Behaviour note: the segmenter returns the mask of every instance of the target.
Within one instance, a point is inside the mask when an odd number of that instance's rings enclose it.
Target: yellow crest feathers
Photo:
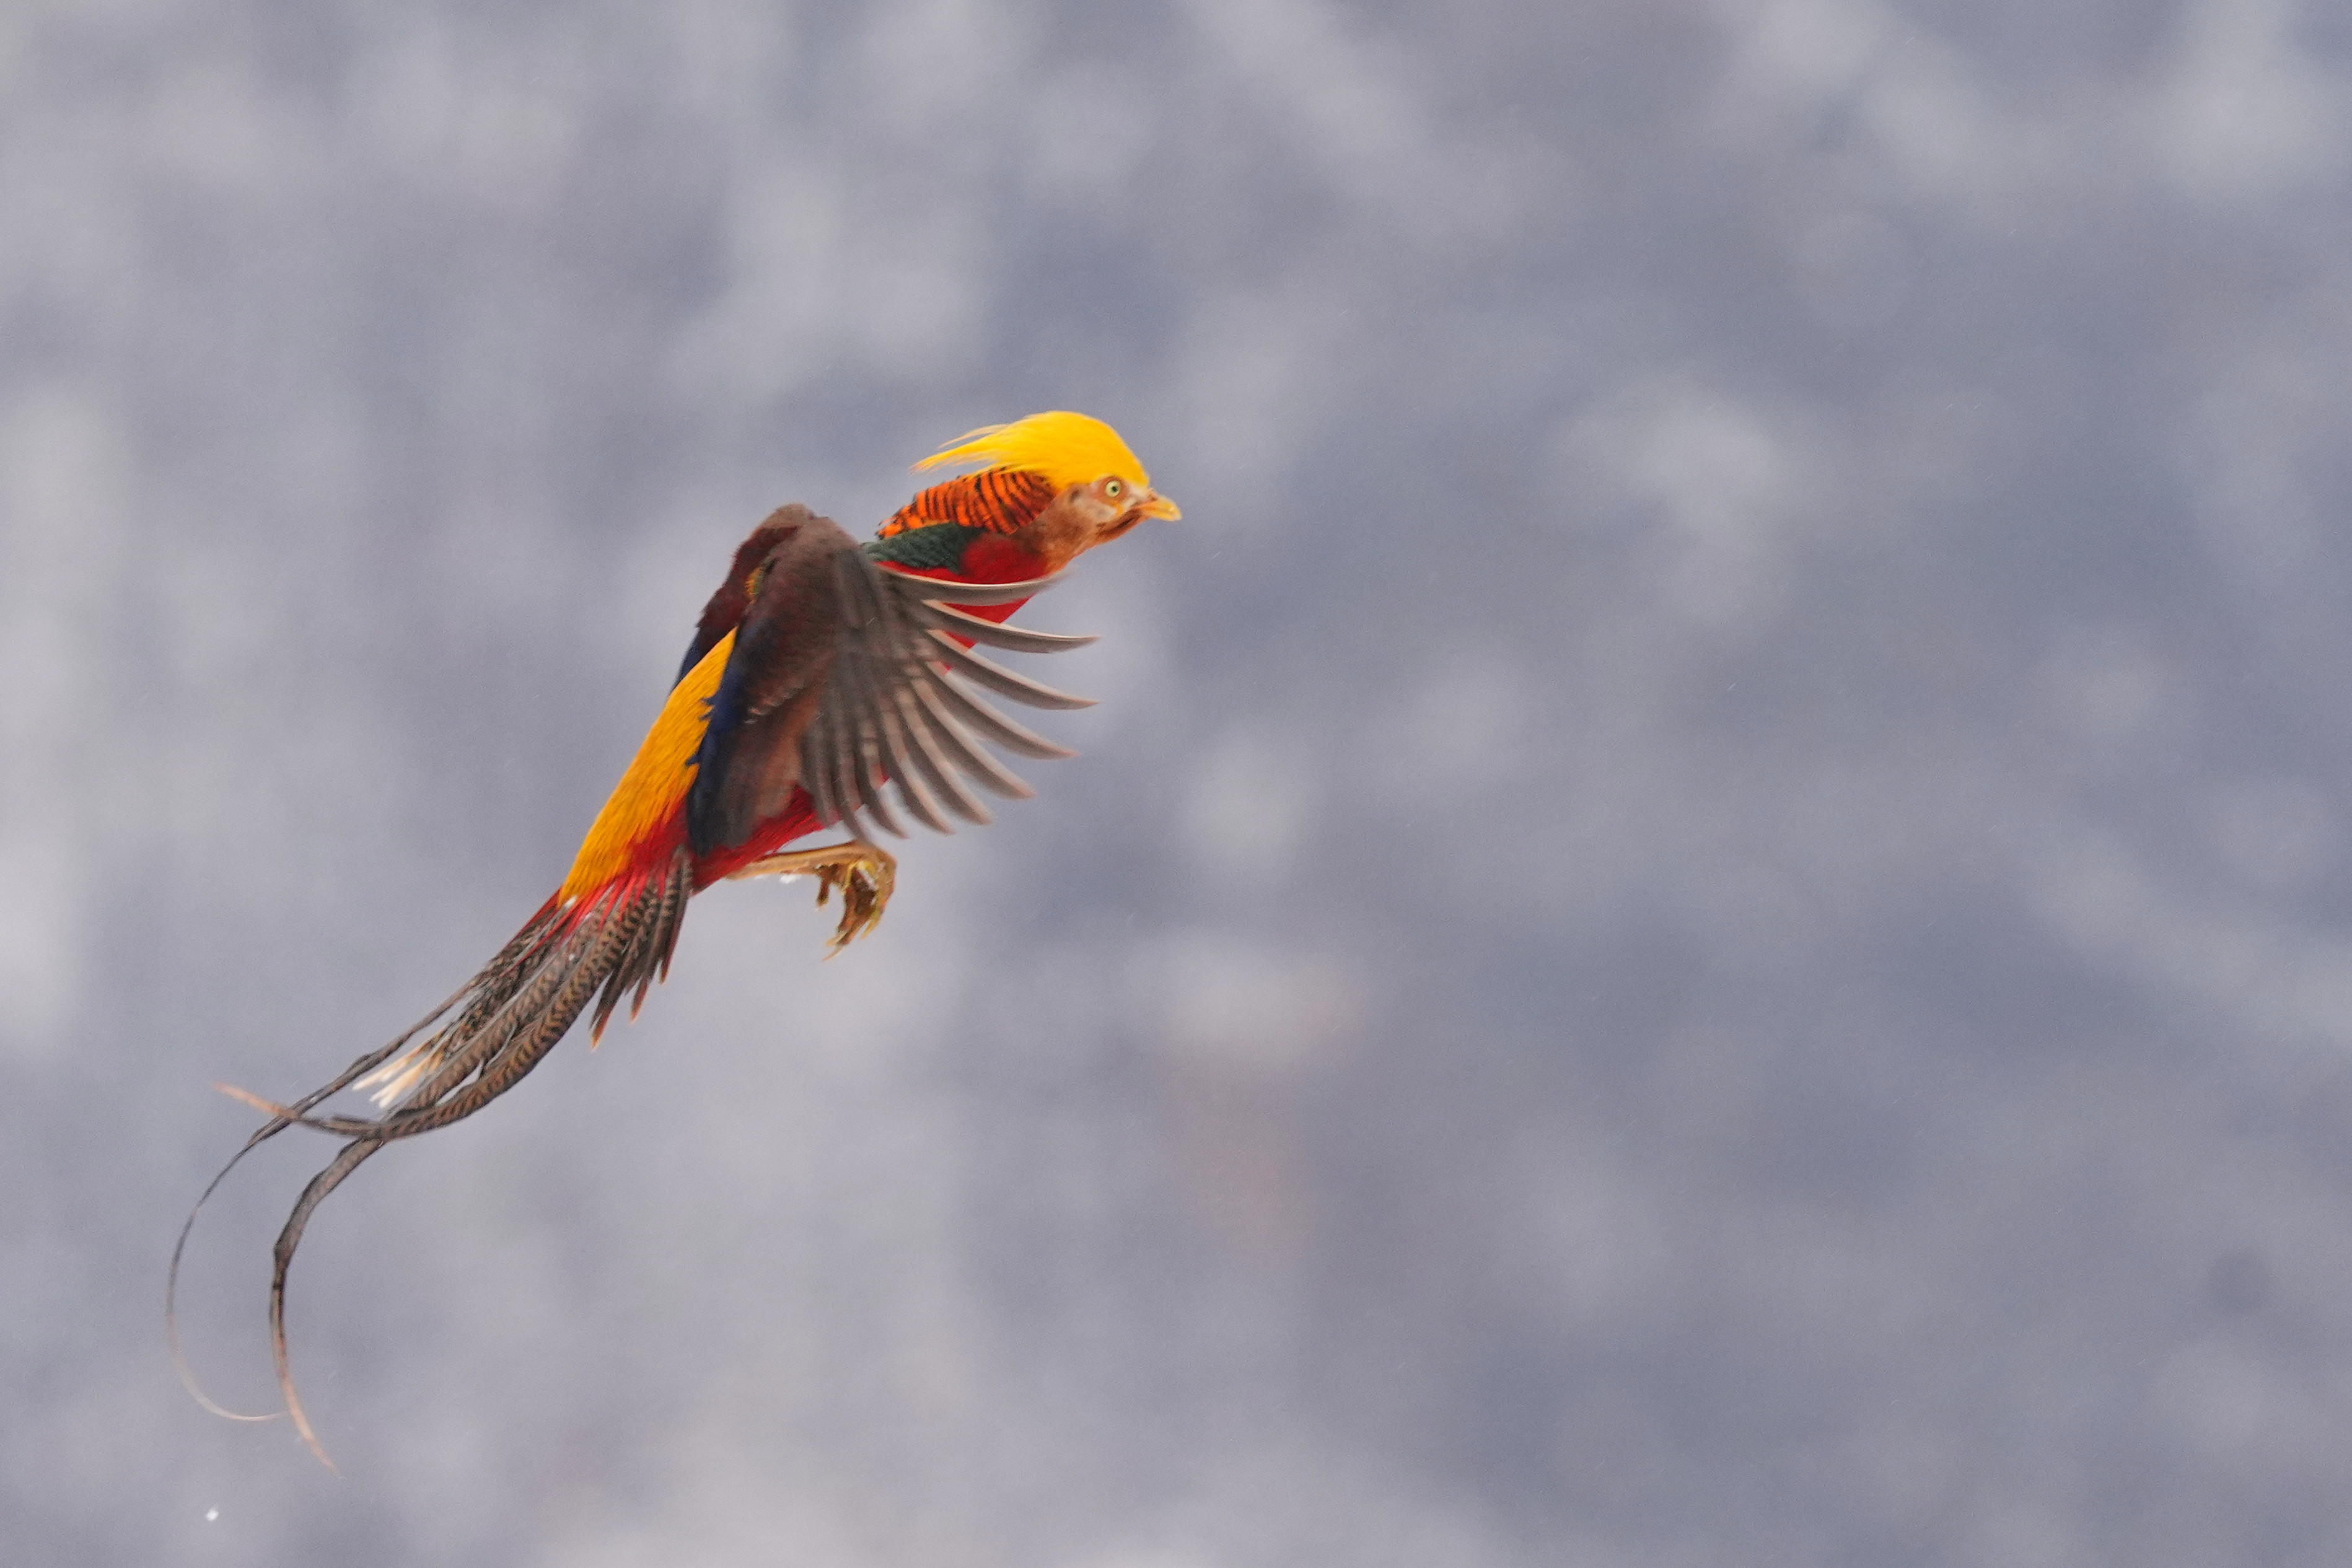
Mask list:
[[[913,465],[919,470],[953,463],[980,463],[1040,474],[1058,490],[1113,475],[1139,488],[1150,488],[1149,476],[1113,427],[1090,416],[1066,411],[1051,411],[1033,414],[1012,423],[983,427],[970,433],[940,452]]]

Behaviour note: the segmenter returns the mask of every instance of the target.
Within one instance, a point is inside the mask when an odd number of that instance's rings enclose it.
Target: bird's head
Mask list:
[[[1052,410],[1011,423],[977,430],[915,465],[919,469],[952,463],[981,462],[995,467],[1039,475],[1055,487],[1055,498],[1016,536],[1055,571],[1078,553],[1122,535],[1146,518],[1176,519],[1181,513],[1174,502],[1152,490],[1148,474],[1112,426],[1084,414]]]

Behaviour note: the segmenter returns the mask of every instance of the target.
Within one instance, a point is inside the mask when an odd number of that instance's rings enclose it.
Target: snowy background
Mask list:
[[[2314,0],[1544,0],[1474,4],[327,5],[15,0],[0,13],[0,1544],[9,1563],[1129,1568],[2341,1563],[2352,1552],[2352,12]],[[974,424],[1066,405],[1117,423],[1187,517],[1095,556],[1026,620],[1108,636],[1049,674],[1104,704],[1044,723],[1082,751],[988,831],[911,844],[888,923],[831,965],[806,885],[733,884],[696,902],[670,983],[594,1056],[572,1041],[492,1113],[375,1160],[321,1213],[292,1284],[294,1353],[338,1478],[277,1425],[220,1423],[186,1399],[163,1352],[162,1266],[186,1203],[253,1120],[209,1084],[299,1092],[391,1034],[472,971],[542,899],[642,732],[735,541],[789,497],[867,528],[914,488],[908,463]],[[288,1137],[249,1166],[199,1228],[184,1300],[193,1359],[223,1398],[267,1406],[267,1243],[326,1141]]]

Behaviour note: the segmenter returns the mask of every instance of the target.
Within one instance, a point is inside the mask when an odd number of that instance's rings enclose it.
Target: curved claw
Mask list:
[[[828,959],[877,925],[895,889],[896,858],[870,842],[854,840],[845,843],[809,850],[782,852],[753,861],[727,874],[727,881],[768,876],[812,875],[818,879],[817,906],[826,906],[835,887],[841,891],[842,911],[835,931],[826,941]]]

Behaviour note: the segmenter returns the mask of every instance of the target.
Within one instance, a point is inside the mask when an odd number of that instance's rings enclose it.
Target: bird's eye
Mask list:
[[[1120,480],[1113,478],[1105,482],[1104,492],[1108,498],[1116,498],[1123,493],[1124,487]]]

